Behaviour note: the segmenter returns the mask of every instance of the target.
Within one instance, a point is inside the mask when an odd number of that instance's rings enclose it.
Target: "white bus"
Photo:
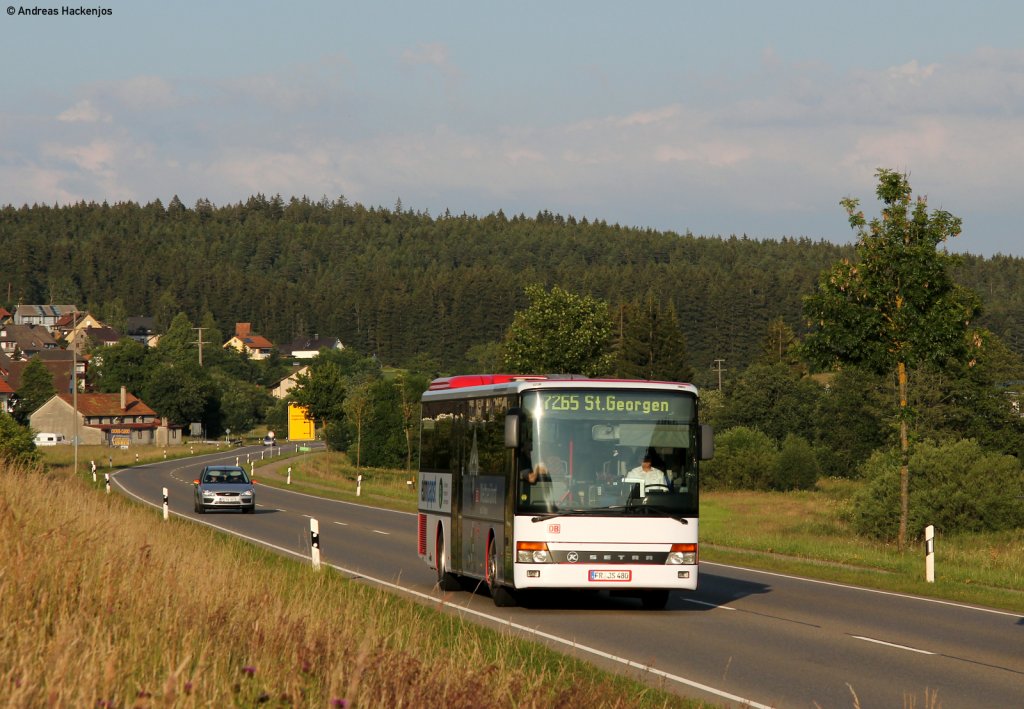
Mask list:
[[[575,375],[464,375],[434,380],[422,397],[418,519],[418,554],[436,573],[441,589],[452,590],[484,581],[497,605],[514,605],[517,591],[544,588],[595,589],[639,596],[646,608],[664,608],[672,589],[697,589],[699,461],[713,456],[712,430],[698,422],[698,391],[690,384],[631,380],[590,379]],[[651,472],[642,472],[641,461],[649,456]]]

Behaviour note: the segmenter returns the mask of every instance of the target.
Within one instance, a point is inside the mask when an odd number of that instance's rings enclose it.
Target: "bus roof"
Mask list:
[[[438,378],[433,380],[424,394],[424,399],[445,398],[445,392],[449,392],[456,397],[463,390],[471,390],[475,394],[503,391],[508,392],[537,387],[543,388],[561,386],[567,386],[571,388],[636,388],[677,389],[697,393],[696,387],[688,383],[631,379],[591,378],[577,374],[552,374],[546,375],[524,374],[473,374]]]

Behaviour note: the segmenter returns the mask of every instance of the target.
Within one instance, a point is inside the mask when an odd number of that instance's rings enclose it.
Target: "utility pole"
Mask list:
[[[198,331],[197,340],[192,343],[197,344],[199,349],[199,366],[202,367],[203,365],[203,345],[208,344],[202,340],[202,331],[210,328],[200,327],[193,327],[194,330]]]
[[[77,351],[79,342],[77,329],[78,319],[78,312],[76,307],[72,314],[72,328],[70,334],[74,336],[71,346],[73,355],[71,376],[72,394],[72,401],[74,416],[74,434],[73,438],[74,448],[74,456],[73,471],[76,475],[78,471],[79,453],[79,423],[78,400],[77,361]]]
[[[718,391],[721,392],[722,388],[722,372],[725,371],[723,366],[722,366],[725,360],[723,359],[715,359],[714,362],[715,366],[712,367],[712,371],[717,371],[718,375]]]

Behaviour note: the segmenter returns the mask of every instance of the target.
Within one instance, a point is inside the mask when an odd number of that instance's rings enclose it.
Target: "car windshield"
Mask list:
[[[240,468],[208,470],[204,477],[203,482],[210,484],[249,484],[249,479],[244,470]]]

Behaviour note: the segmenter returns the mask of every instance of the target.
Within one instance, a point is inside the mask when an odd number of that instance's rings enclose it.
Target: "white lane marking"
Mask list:
[[[375,530],[371,530],[375,533],[383,535],[390,535],[390,533],[389,532],[373,529]]]
[[[348,526],[348,523],[338,521],[335,521],[332,523],[343,526]]]
[[[726,610],[733,611],[737,610],[736,608],[725,605],[716,604],[712,603],[689,598],[684,597],[680,600],[693,604]]]
[[[329,498],[296,491],[285,487],[279,487],[268,485],[264,485],[277,491],[294,495],[312,498],[321,502],[328,502],[364,508],[380,512],[415,517],[418,513],[391,509]]]
[[[864,636],[852,635],[853,638],[881,645],[927,655],[935,655],[936,653],[916,648],[911,647],[888,642]]]
[[[424,600],[435,606],[440,605],[464,614],[474,615],[522,632],[599,657],[687,686],[709,693],[753,709],[774,709],[769,705],[765,705],[665,671],[579,643],[573,640],[548,633],[459,604],[367,575],[361,572],[332,564],[324,565],[355,578],[371,582]],[[210,522],[171,511],[175,515],[228,533],[254,543],[306,561],[310,559],[308,555],[215,525]],[[124,493],[150,506],[162,507],[127,490],[118,482],[119,486]]]
[[[745,567],[700,560],[700,566],[715,566],[810,583],[907,599],[977,611],[1016,618],[1021,618],[1021,614],[938,599],[868,588],[859,586],[815,579]]]

